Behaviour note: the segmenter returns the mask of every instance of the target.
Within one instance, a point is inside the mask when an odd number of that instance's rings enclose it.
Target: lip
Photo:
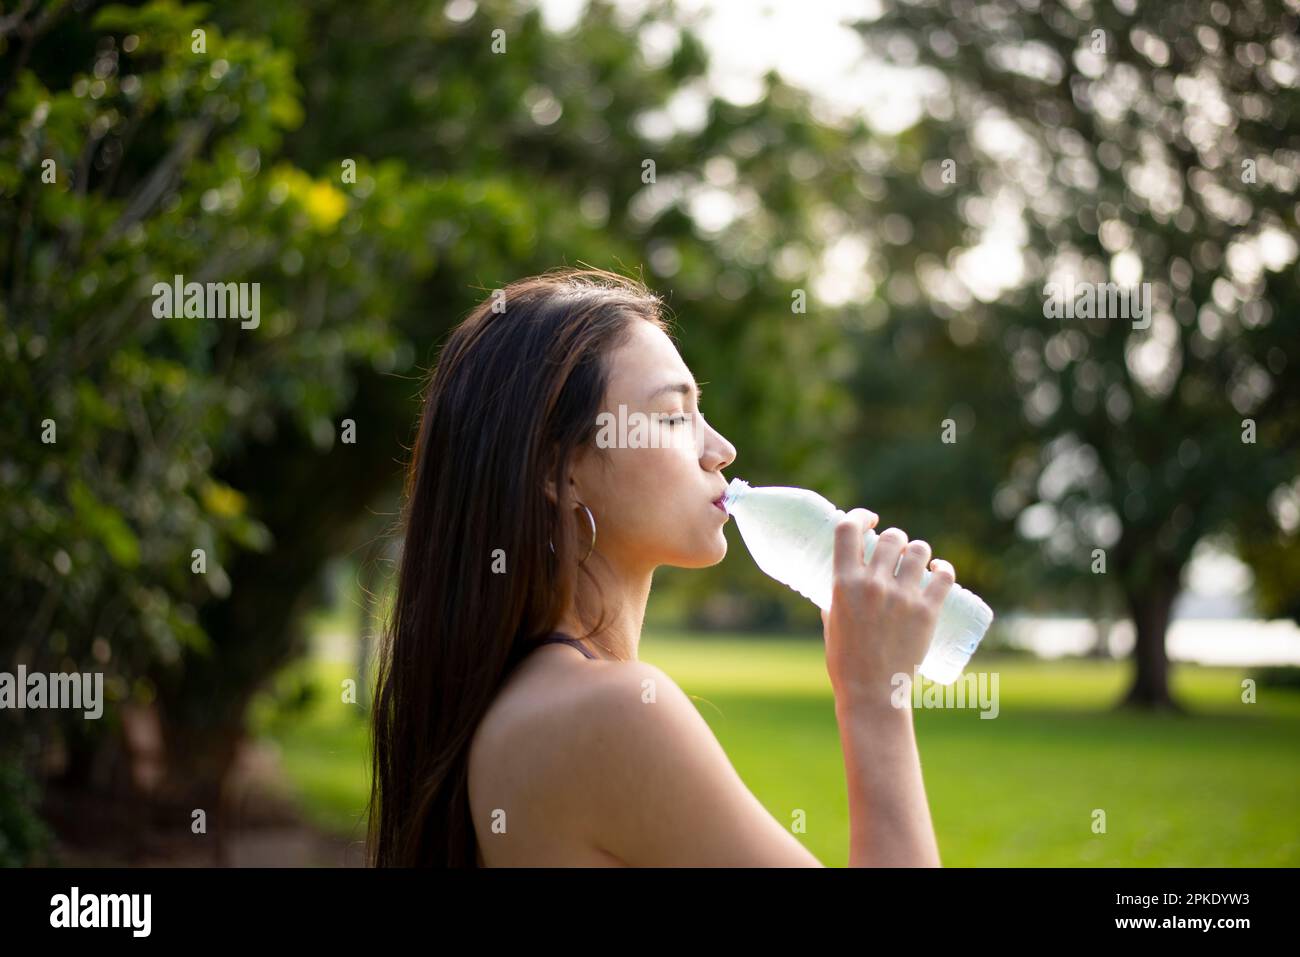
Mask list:
[[[725,514],[728,514],[722,503],[726,493],[720,495],[711,503]]]

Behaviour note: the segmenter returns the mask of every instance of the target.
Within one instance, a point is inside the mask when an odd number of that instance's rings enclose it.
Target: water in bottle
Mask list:
[[[834,558],[834,528],[847,514],[816,492],[794,487],[752,487],[741,479],[732,479],[724,497],[723,506],[736,521],[740,534],[759,568],[829,612],[831,604]],[[946,686],[957,679],[992,622],[993,611],[976,595],[954,584],[941,607],[934,636],[919,670],[926,678]],[[869,560],[879,536],[870,528],[864,537],[864,560]],[[922,588],[930,580],[931,571],[924,571]]]

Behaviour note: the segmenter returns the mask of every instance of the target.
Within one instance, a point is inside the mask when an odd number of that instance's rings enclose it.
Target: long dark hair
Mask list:
[[[660,299],[637,280],[603,270],[565,268],[512,283],[480,303],[448,336],[429,380],[417,440],[407,474],[403,545],[394,606],[382,640],[372,714],[373,760],[369,815],[369,859],[374,866],[476,866],[478,847],[468,797],[468,753],[473,734],[505,678],[539,638],[555,629],[573,596],[590,540],[583,540],[564,478],[577,450],[594,440],[607,381],[609,353],[627,340],[631,322],[645,320],[667,330]],[[552,479],[559,502],[553,505],[545,493],[546,479]]]

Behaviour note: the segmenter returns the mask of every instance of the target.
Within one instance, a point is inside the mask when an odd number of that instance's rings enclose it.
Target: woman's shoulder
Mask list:
[[[607,786],[611,775],[625,779],[653,768],[664,768],[670,757],[708,764],[723,756],[719,744],[690,697],[659,666],[643,661],[618,662],[581,660],[574,656],[574,661],[553,662],[524,676],[512,687],[504,690],[484,724],[480,781],[507,769],[511,781],[527,781],[533,793],[553,796],[564,806],[576,806]]]
[[[531,843],[495,842],[493,854],[499,861],[532,859],[528,856],[609,863],[593,845],[591,827],[594,795],[598,792],[601,775],[613,773],[626,757],[619,742],[629,737],[624,729],[638,717],[632,707],[645,708],[663,694],[671,679],[655,666],[640,662],[597,662],[557,654],[548,662],[536,663],[514,675],[500,691],[474,733],[469,752],[469,795],[472,815],[481,839],[490,838],[496,828],[516,835],[546,833],[544,849]]]
[[[553,795],[560,802],[572,802],[599,783],[597,779],[627,761],[647,761],[664,749],[716,747],[716,740],[688,696],[660,667],[644,661],[593,661],[557,653],[548,661],[525,661],[497,695],[473,735],[469,758],[470,791],[478,794],[503,793],[524,786],[532,796]]]
[[[501,761],[535,764],[540,768],[563,767],[576,748],[595,743],[591,737],[629,717],[630,706],[656,702],[663,692],[682,694],[660,668],[643,661],[619,662],[593,661],[557,654],[545,661],[525,660],[501,688],[477,728],[471,748],[471,773]]]
[[[592,662],[575,659],[532,672],[529,686],[518,685],[509,720],[503,720],[471,789],[477,833],[489,843],[489,862],[508,864],[567,861],[585,864],[631,863],[640,866],[816,866],[818,862],[748,790],[692,699],[660,667],[644,662]]]

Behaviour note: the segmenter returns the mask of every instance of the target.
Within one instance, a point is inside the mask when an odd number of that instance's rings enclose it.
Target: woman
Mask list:
[[[380,866],[821,866],[746,788],[690,699],[663,671],[638,659],[641,626],[656,567],[708,567],[726,556],[723,470],[735,459],[736,449],[701,418],[697,385],[667,333],[660,300],[638,282],[600,270],[561,270],[511,284],[476,308],[449,336],[430,381],[408,480],[404,541],[395,606],[383,649],[374,706],[374,773],[370,812],[372,862]],[[930,548],[889,529],[865,565],[861,538],[877,517],[855,508],[836,530],[833,610],[824,617],[826,654],[848,778],[852,865],[939,865],[909,708],[894,708],[891,675],[910,674],[923,656],[954,570],[936,560],[929,588],[919,586]],[[598,440],[598,425],[621,408],[663,424],[657,443]]]

